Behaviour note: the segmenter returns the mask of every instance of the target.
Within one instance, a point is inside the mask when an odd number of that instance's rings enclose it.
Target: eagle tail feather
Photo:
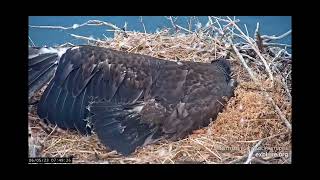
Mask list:
[[[28,66],[28,81],[29,95],[29,99],[35,95],[37,91],[38,91],[48,83],[53,77],[57,68],[57,67],[61,54],[59,50],[52,48],[45,48],[29,47]]]

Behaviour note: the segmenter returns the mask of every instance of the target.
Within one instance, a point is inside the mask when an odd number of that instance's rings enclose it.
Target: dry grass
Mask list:
[[[148,55],[169,60],[194,61],[208,62],[219,57],[228,55],[238,86],[235,91],[235,96],[231,98],[225,108],[209,126],[196,131],[184,139],[174,142],[164,141],[141,148],[128,157],[124,157],[113,151],[111,152],[100,143],[95,135],[87,137],[82,136],[75,132],[61,130],[56,127],[49,127],[40,122],[35,112],[35,107],[30,107],[29,118],[29,128],[31,136],[29,140],[29,147],[34,156],[49,157],[59,157],[74,156],[73,163],[206,163],[267,163],[285,164],[291,162],[291,129],[286,126],[275,109],[276,105],[291,125],[291,64],[287,62],[285,54],[277,56],[275,51],[279,52],[280,48],[265,47],[261,54],[268,63],[273,74],[274,81],[272,82],[266,69],[255,52],[250,48],[243,50],[251,43],[233,43],[238,49],[258,80],[254,83],[236,54],[230,48],[230,42],[224,40],[228,35],[213,37],[206,33],[204,29],[200,30],[196,33],[179,33],[169,34],[168,30],[165,29],[157,33],[151,34],[136,32],[123,32],[116,30],[114,38],[101,42],[88,42],[96,45],[124,51]],[[266,97],[266,93],[271,97],[275,104],[271,104]],[[229,28],[230,34],[234,33]]]

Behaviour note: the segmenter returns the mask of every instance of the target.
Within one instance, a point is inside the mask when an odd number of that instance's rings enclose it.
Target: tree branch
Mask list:
[[[254,157],[252,157],[257,148],[258,148],[263,141],[264,140],[260,140],[259,142],[255,144],[255,145],[251,150],[248,155],[248,157],[246,161],[245,160],[244,164],[249,164],[253,158]]]
[[[43,26],[33,25],[29,25],[29,27],[34,28],[51,29],[58,29],[62,30],[75,29],[85,26],[99,26],[104,25],[112,28],[116,30],[120,30],[122,29],[110,23],[98,20],[90,20],[84,23],[79,25],[80,24],[73,24],[73,25],[68,27],[60,26]]]

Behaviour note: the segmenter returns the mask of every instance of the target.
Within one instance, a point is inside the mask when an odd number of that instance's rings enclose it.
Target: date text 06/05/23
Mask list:
[[[72,163],[72,161],[73,157],[64,157],[60,158],[54,157],[35,157],[33,158],[29,158],[29,163]]]

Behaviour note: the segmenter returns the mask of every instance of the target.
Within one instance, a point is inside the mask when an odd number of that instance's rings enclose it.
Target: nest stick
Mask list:
[[[145,34],[147,33],[146,30],[143,20],[142,16],[140,16],[140,23],[142,24]]]
[[[273,84],[274,79],[271,71],[270,68],[265,59],[261,54],[259,50],[255,44],[253,44],[253,43],[248,36],[246,36],[243,32],[238,26],[236,23],[237,22],[234,22],[229,18],[231,22],[232,22],[234,26],[240,33],[242,35],[246,38],[247,42],[251,45],[253,49],[262,61],[264,65],[265,66],[271,80],[272,84]]]
[[[30,25],[28,26],[34,28],[51,29],[58,29],[62,30],[75,29],[85,26],[99,26],[104,25],[112,28],[113,29],[117,30],[121,30],[120,28],[116,26],[111,23],[103,21],[97,20],[90,20],[84,23],[79,25],[80,24],[73,24],[73,25],[68,27],[60,26],[42,26],[34,25]]]
[[[29,39],[32,44],[33,48],[34,47],[36,46],[32,40],[30,36],[28,36]]]
[[[252,161],[253,157],[252,157],[254,153],[263,141],[264,140],[260,140],[259,142],[255,144],[255,145],[251,150],[248,155],[248,157],[244,164],[248,164]]]
[[[105,41],[98,40],[91,37],[88,37],[74,34],[70,33],[69,35],[71,35],[71,36],[76,38],[79,39],[85,40],[98,42],[102,43]]]
[[[278,40],[284,38],[289,35],[291,34],[292,30],[290,30],[285,33],[279,36],[271,36],[265,35],[261,36],[262,39],[267,40],[267,39],[270,40]]]

